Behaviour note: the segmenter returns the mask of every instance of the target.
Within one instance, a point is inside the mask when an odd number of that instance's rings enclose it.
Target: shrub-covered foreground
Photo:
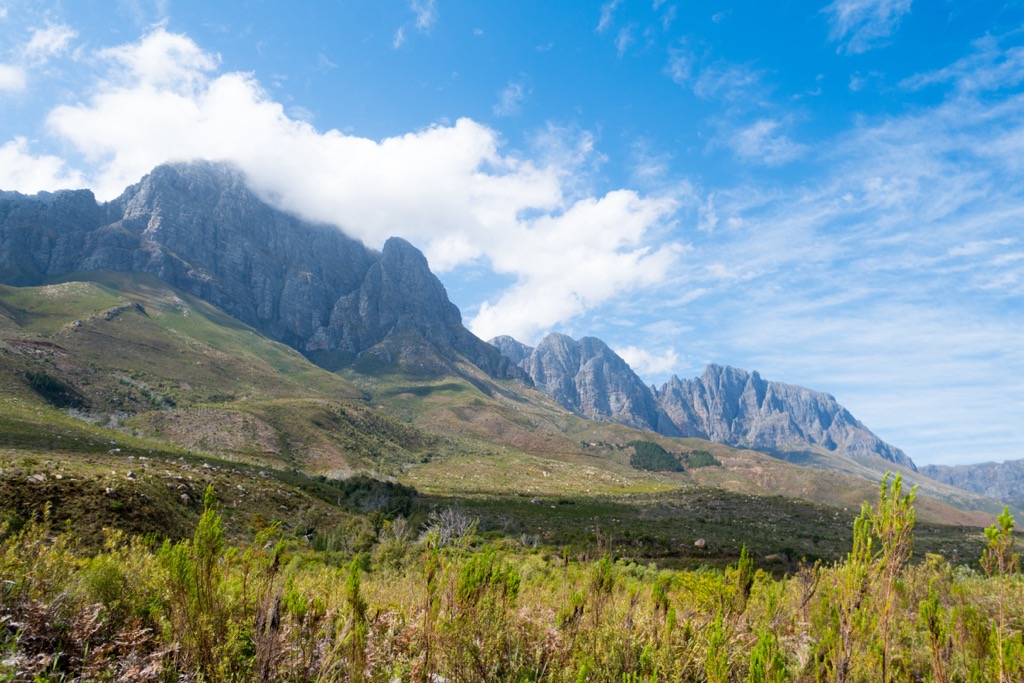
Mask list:
[[[227,547],[213,494],[191,540],[157,546],[112,531],[102,553],[79,552],[69,531],[54,537],[41,521],[0,537],[0,680],[237,681],[773,681],[1024,681],[1024,590],[1008,511],[987,531],[980,572],[954,568],[937,555],[912,565],[913,492],[904,496],[899,477],[883,484],[877,505],[865,504],[855,526],[851,552],[843,563],[809,566],[782,580],[758,570],[746,553],[728,570],[674,572],[609,558],[591,564],[503,543],[482,543],[471,524],[454,528],[439,514],[423,539],[413,541],[401,518],[385,523],[374,551],[343,560],[339,554],[311,552],[279,539],[274,526],[261,531],[247,548]]]

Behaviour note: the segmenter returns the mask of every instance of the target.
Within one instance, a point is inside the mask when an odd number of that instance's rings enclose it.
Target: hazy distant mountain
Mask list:
[[[248,189],[241,173],[224,163],[196,162],[160,166],[113,201],[99,205],[90,191],[65,191],[27,196],[11,192],[0,193],[0,282],[16,285],[37,285],[52,277],[78,271],[110,270],[147,272],[204,299],[269,336],[301,350],[324,364],[334,366],[355,361],[402,365],[406,370],[433,373],[451,371],[453,361],[462,356],[494,377],[525,378],[524,372],[463,327],[459,310],[448,299],[442,284],[430,271],[423,255],[406,241],[392,237],[378,253],[331,226],[308,223],[268,206]]]
[[[927,465],[920,468],[921,473],[936,480],[968,491],[975,492],[1008,504],[1024,507],[1024,460],[1016,460],[1000,463],[992,462],[957,466]]]
[[[755,449],[778,455],[820,449],[855,458],[876,457],[914,469],[914,463],[901,450],[883,442],[828,394],[786,384],[763,380],[758,374],[720,365],[709,365],[700,378],[680,379],[674,376],[659,389],[647,387],[623,360],[601,341],[590,337],[576,342],[566,336],[554,334],[544,338],[534,349],[508,337],[497,337],[490,342],[528,373],[536,386],[565,407],[587,417],[618,422],[672,436],[700,437],[728,445]]]

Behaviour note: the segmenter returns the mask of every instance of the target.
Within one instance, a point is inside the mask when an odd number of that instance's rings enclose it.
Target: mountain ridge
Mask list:
[[[382,363],[399,362],[418,372],[457,372],[456,363],[463,357],[495,378],[525,380],[525,373],[463,327],[461,316],[420,252],[402,238],[390,238],[379,253],[332,226],[307,222],[268,206],[247,187],[243,173],[227,164],[209,162],[161,165],[109,203],[99,204],[89,190],[65,191],[28,196],[17,193],[0,193],[0,282],[21,286],[42,284],[48,278],[73,272],[105,270],[146,272],[207,301],[271,337],[328,364],[349,364],[366,355]],[[394,336],[418,345],[416,353],[395,354]]]
[[[716,364],[708,365],[699,378],[681,379],[674,375],[660,388],[647,386],[626,363],[602,341],[586,337],[577,342],[564,335],[554,334],[547,336],[534,348],[505,335],[489,341],[527,372],[536,386],[568,409],[589,418],[612,421],[674,437],[697,437],[737,447],[763,451],[785,459],[790,454],[821,449],[855,458],[878,458],[917,471],[913,461],[901,450],[883,442],[829,394],[779,382],[763,380],[758,373]]]

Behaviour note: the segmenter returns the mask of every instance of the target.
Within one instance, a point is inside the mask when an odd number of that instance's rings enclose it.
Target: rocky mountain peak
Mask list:
[[[38,284],[52,276],[76,271],[107,270],[147,272],[206,300],[251,326],[314,357],[352,362],[400,333],[406,343],[422,344],[426,352],[411,355],[435,358],[434,369],[453,370],[459,358],[475,363],[492,376],[522,378],[526,375],[462,326],[461,316],[420,252],[405,240],[391,238],[380,253],[367,247],[332,226],[307,222],[271,207],[250,190],[242,173],[231,165],[206,161],[161,165],[108,204],[98,204],[90,192],[33,196],[0,195],[0,277],[8,284]],[[381,357],[401,361],[389,351]]]
[[[525,370],[536,386],[568,409],[589,418],[623,423],[641,429],[657,431],[661,417],[650,390],[619,356],[601,340],[593,337],[585,337],[577,341],[563,334],[553,333],[545,336],[534,349],[506,336],[496,338],[489,341]]]
[[[660,388],[647,387],[622,358],[599,339],[588,336],[576,341],[562,334],[549,334],[534,349],[506,336],[489,342],[528,372],[537,387],[568,409],[593,419],[610,420],[671,436],[696,437],[780,455],[823,449],[856,458],[879,458],[913,469],[915,464],[900,450],[880,440],[829,394],[763,379],[757,371],[750,372],[728,365],[708,364],[698,378],[689,379],[672,378]]]

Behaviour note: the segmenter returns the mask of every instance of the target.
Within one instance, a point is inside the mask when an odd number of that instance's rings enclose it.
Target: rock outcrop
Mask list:
[[[831,395],[796,386],[762,379],[759,374],[726,366],[708,365],[700,377],[682,380],[674,376],[656,392],[659,406],[684,435],[704,438],[721,443],[779,454],[818,447],[852,457],[878,457],[914,470],[914,464],[904,452],[884,442],[872,433]]]
[[[331,226],[306,222],[271,207],[249,190],[241,173],[228,165],[206,162],[160,166],[113,201],[99,205],[90,191],[67,191],[27,196],[10,192],[0,193],[0,282],[32,286],[54,276],[85,270],[144,271],[207,301],[254,328],[315,358],[336,365],[369,358],[429,373],[452,371],[457,360],[469,360],[494,378],[525,378],[525,374],[497,351],[470,333],[421,253],[406,241],[392,237],[378,253]]]
[[[650,390],[621,357],[600,340],[592,337],[585,337],[577,341],[560,334],[549,334],[534,348],[522,344],[510,337],[504,336],[493,339],[489,342],[525,370],[536,387],[556,400],[560,405],[588,418],[617,422],[640,429],[659,431],[660,413]]]

